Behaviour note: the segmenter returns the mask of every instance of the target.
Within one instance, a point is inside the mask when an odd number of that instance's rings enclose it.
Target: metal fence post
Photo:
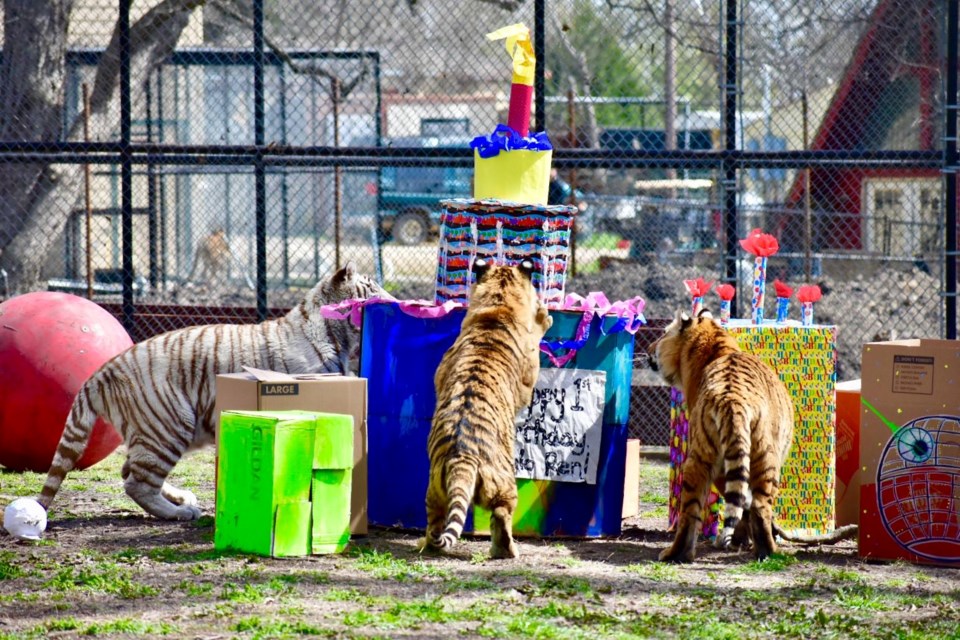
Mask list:
[[[546,51],[545,44],[545,0],[535,0],[534,5],[534,53],[538,62],[535,68],[535,89],[534,93],[535,111],[535,131],[542,131],[546,130],[545,95],[545,71],[546,67],[545,60]]]
[[[131,143],[132,112],[131,97],[131,76],[130,0],[119,0],[120,87],[120,133],[121,155],[121,213],[122,257],[122,324],[129,334],[133,334],[135,324],[133,294],[133,232],[132,203],[133,199],[132,178],[133,173]]]
[[[737,132],[736,128],[738,76],[737,39],[738,22],[737,7],[738,0],[726,0],[724,67],[724,126],[725,152],[722,164],[722,190],[724,199],[723,222],[725,245],[723,278],[725,282],[730,282],[737,286],[737,252],[738,242],[737,197],[737,170],[732,158],[737,148]],[[739,291],[732,301],[732,312],[739,316]]]
[[[947,339],[957,339],[957,186],[958,152],[957,145],[958,123],[958,27],[958,0],[949,0],[947,15],[946,106],[944,111],[945,123],[945,155],[944,159],[945,197],[945,279],[944,285],[945,323],[945,335]]]
[[[257,317],[260,322],[267,318],[266,208],[266,187],[264,154],[263,147],[265,142],[264,67],[264,13],[263,0],[253,0],[254,92],[254,142],[256,149],[254,163],[255,186],[256,282],[256,301]]]

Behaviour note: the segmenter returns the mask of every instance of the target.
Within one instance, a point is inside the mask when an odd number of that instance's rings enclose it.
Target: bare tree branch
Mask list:
[[[284,62],[294,73],[306,76],[318,82],[319,86],[326,92],[329,98],[333,100],[333,92],[330,84],[326,82],[319,82],[318,78],[323,78],[329,81],[337,80],[341,82],[340,89],[340,99],[345,100],[350,94],[367,76],[370,72],[369,65],[364,61],[360,73],[354,76],[350,81],[346,82],[333,73],[321,67],[304,65],[293,59],[286,51],[269,37],[264,34],[264,44]],[[252,18],[245,15],[236,7],[237,0],[226,0],[218,6],[224,14],[239,24],[252,30],[253,26]]]

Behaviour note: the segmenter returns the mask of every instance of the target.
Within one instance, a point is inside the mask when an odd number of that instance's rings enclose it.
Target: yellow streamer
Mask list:
[[[524,23],[517,23],[486,34],[487,39],[492,41],[505,39],[505,47],[513,62],[513,83],[533,86],[534,80],[536,61],[529,29]]]

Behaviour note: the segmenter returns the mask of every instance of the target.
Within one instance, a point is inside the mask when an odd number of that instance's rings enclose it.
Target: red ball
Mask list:
[[[44,472],[49,469],[74,398],[85,381],[103,364],[132,345],[132,341],[120,323],[109,313],[94,303],[74,295],[52,292],[35,292],[14,297],[0,304],[0,464],[12,470]],[[85,452],[75,466],[82,469],[97,463],[111,453],[123,440],[114,427],[98,419]]]

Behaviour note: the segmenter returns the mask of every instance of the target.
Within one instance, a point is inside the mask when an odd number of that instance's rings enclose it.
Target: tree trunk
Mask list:
[[[5,0],[4,5],[4,38],[6,44],[0,69],[0,140],[56,141],[60,135],[68,24],[75,0],[62,0],[58,2],[37,2],[33,0]],[[0,249],[22,229],[25,218],[24,212],[29,209],[44,179],[44,165],[40,163],[23,163],[11,162],[0,165]],[[17,43],[30,43],[19,47]]]
[[[40,164],[34,180],[27,182],[15,182],[7,189],[15,189],[20,195],[20,208],[10,213],[20,220],[15,233],[2,248],[0,265],[9,275],[11,292],[22,292],[37,288],[40,280],[40,270],[57,239],[61,234],[81,194],[83,164]],[[132,87],[139,88],[174,49],[194,9],[205,4],[205,0],[164,0],[130,27]],[[117,27],[101,58],[91,94],[89,119],[91,141],[115,139],[119,121],[119,74],[120,64],[119,31]],[[59,56],[62,88],[64,47],[56,51],[45,50],[46,41],[31,40],[32,46],[44,50],[34,56],[40,61]],[[82,112],[68,129],[65,139],[73,141],[82,139]],[[22,132],[13,139],[37,140],[37,125],[20,124]],[[131,94],[133,113],[142,113],[144,94],[143,90],[134,89]],[[48,12],[65,3],[40,3],[30,0],[19,0],[18,4],[44,6]],[[16,120],[32,121],[36,116],[30,112],[11,112]],[[62,93],[57,92],[56,119],[58,123],[62,110]],[[8,29],[7,43],[13,42]],[[10,118],[5,118],[3,122],[7,126]],[[22,48],[7,46],[6,50]]]
[[[664,0],[664,29],[665,33],[664,52],[664,150],[671,151],[676,149],[677,132],[676,127],[677,107],[675,41],[674,26],[674,0]],[[677,175],[675,168],[669,167],[666,173],[667,179],[674,179]],[[669,197],[674,199],[675,193],[671,187]]]
[[[586,55],[575,47],[564,30],[557,13],[553,11],[554,35],[561,46],[574,62],[572,73],[580,85],[581,95],[588,97],[592,97],[591,79],[592,75]],[[596,109],[594,104],[587,102],[583,104],[585,117],[579,128],[580,137],[585,138],[585,148],[599,148],[599,128],[596,115]]]

